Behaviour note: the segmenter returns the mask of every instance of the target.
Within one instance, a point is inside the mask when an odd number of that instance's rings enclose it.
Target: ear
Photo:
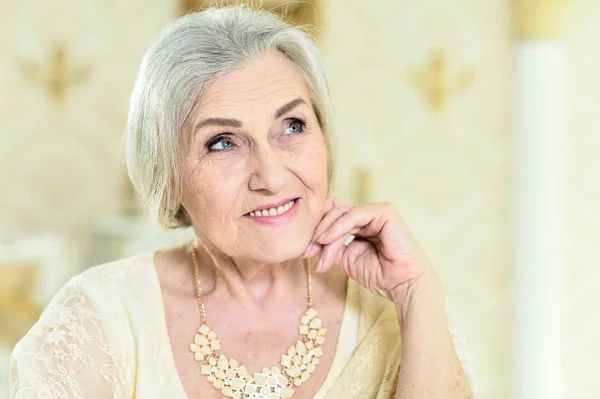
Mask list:
[[[188,227],[192,226],[192,222],[190,217],[188,213],[183,206],[183,205],[179,204],[179,206],[174,218],[178,223],[182,225],[182,227]]]

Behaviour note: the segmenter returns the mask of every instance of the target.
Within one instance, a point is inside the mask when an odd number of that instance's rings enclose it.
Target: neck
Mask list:
[[[307,277],[303,259],[297,258],[279,263],[271,263],[242,259],[234,259],[216,254],[205,247],[198,246],[197,250],[201,284],[203,292],[209,295],[216,294],[225,294],[242,306],[249,309],[264,309],[270,305],[282,303],[283,300],[297,298],[307,301]]]

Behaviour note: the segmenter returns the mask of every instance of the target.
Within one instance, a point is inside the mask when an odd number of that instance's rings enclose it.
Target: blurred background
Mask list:
[[[384,200],[394,202],[429,254],[445,286],[450,318],[459,332],[476,378],[478,399],[597,398],[600,394],[600,314],[597,310],[600,248],[600,51],[600,1],[594,0],[268,0],[261,6],[310,26],[321,44],[335,102],[337,171],[333,193],[358,203]],[[156,233],[144,217],[126,176],[123,158],[123,136],[130,94],[142,55],[167,23],[186,12],[207,6],[202,0],[5,0],[0,2],[0,399],[7,393],[9,355],[14,344],[27,332],[49,300],[70,277],[96,264],[181,241],[189,232]]]

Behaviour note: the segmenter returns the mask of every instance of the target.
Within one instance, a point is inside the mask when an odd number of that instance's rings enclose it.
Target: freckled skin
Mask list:
[[[306,248],[323,213],[328,192],[328,155],[323,134],[318,124],[305,83],[297,67],[282,54],[275,52],[221,77],[209,89],[195,107],[190,125],[194,126],[208,118],[239,119],[243,127],[206,126],[195,132],[183,131],[181,166],[183,193],[182,204],[190,215],[197,235],[203,245],[199,249],[200,273],[209,326],[217,332],[225,355],[235,358],[251,372],[278,365],[287,348],[298,340],[298,323],[306,308],[306,278],[299,258]],[[188,349],[200,322],[190,257],[185,246],[160,251],[154,259],[160,282],[173,360],[182,385],[189,398],[221,398],[221,394],[203,377],[198,379],[199,366]],[[295,391],[294,398],[312,398],[324,382],[334,358],[345,304],[346,277],[339,269],[333,268],[326,273],[314,274],[312,280],[314,306],[328,331],[320,363],[308,381]],[[297,214],[288,224],[272,227],[254,222],[244,215],[261,205],[289,198],[299,198]],[[305,102],[275,120],[274,113],[282,106],[299,98]],[[213,147],[215,137],[227,134],[229,151],[209,152],[207,147],[225,148],[223,141]],[[291,129],[294,118],[305,120],[306,125],[302,133],[296,134],[298,125]]]
[[[192,126],[208,118],[230,118],[240,120],[244,126],[240,128],[208,126],[190,135],[189,145],[183,152],[182,166],[184,187],[182,204],[192,216],[198,234],[204,243],[211,243],[227,256],[242,261],[246,259],[280,262],[300,256],[308,244],[312,233],[322,215],[328,188],[327,165],[327,149],[303,79],[296,66],[282,54],[274,53],[243,68],[223,76],[207,92],[194,111]],[[299,213],[293,222],[276,228],[262,226],[242,216],[262,204],[269,203],[289,197],[301,197]],[[206,148],[207,141],[219,133],[231,133],[232,150],[209,153]],[[306,130],[300,134],[285,134],[291,118],[303,118],[306,122]],[[298,98],[306,102],[277,119],[273,119],[274,112],[283,105]]]

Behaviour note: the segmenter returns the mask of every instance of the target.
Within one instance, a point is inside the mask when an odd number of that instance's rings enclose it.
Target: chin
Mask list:
[[[303,246],[299,245],[281,245],[281,243],[278,245],[273,245],[270,249],[266,249],[258,253],[254,254],[250,254],[250,257],[262,261],[266,263],[280,263],[284,262],[300,257],[303,253],[306,248],[307,244]]]

